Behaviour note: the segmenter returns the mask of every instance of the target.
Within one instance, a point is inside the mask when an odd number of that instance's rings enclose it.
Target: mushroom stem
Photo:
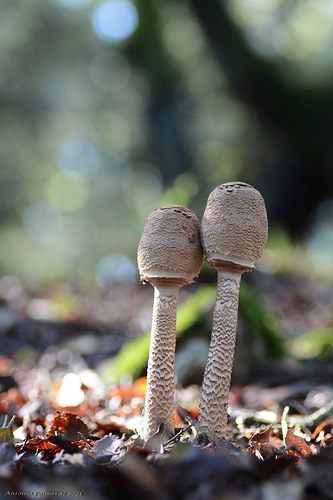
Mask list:
[[[228,402],[235,347],[236,339],[239,293],[241,276],[244,270],[240,268],[236,270],[232,271],[221,268],[218,271],[217,293],[213,316],[213,321],[211,341],[203,381],[199,411],[199,423],[205,431],[209,431],[221,437],[225,436],[226,432],[228,413]]]
[[[144,427],[145,431],[144,438],[146,442],[156,431],[161,423],[165,424],[164,437],[168,439],[174,434],[174,420],[173,416],[175,383],[174,372],[175,349],[176,343],[176,318],[178,298],[180,285],[162,285],[154,284],[154,300],[151,339],[150,349],[148,362],[147,381],[147,387],[144,414]]]

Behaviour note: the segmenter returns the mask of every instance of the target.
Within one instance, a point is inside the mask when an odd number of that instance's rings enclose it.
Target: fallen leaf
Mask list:
[[[105,463],[119,461],[125,454],[127,450],[126,446],[123,440],[116,436],[112,435],[106,435],[101,439],[95,442],[94,446],[92,447],[91,451],[96,454],[98,461]]]
[[[258,459],[263,460],[268,457],[272,456],[273,453],[276,453],[277,447],[272,443],[270,443],[272,432],[272,426],[269,426],[268,428],[258,432],[251,437],[249,441],[249,445],[250,449]]]
[[[165,429],[165,424],[161,423],[156,433],[151,436],[147,441],[145,445],[145,449],[159,453],[163,453],[164,449],[162,441],[162,439]]]
[[[14,443],[15,441],[15,439],[13,433],[9,427],[1,427],[0,430],[0,442]]]
[[[48,450],[53,450],[58,449],[55,451],[60,451],[60,448],[51,442],[47,439],[41,438],[32,438],[27,441],[24,446],[27,449],[35,451]]]
[[[312,456],[314,454],[312,449],[310,445],[306,442],[304,438],[295,435],[291,429],[289,429],[286,436],[285,440],[286,446],[291,448],[287,450],[289,455],[295,458],[304,458]]]
[[[57,414],[53,420],[50,428],[46,435],[48,437],[52,435],[62,434],[65,438],[72,442],[73,441],[77,441],[81,439],[81,435],[88,437],[90,433],[88,428],[86,424],[76,415],[72,413],[66,412],[57,412]]]
[[[268,443],[270,439],[272,426],[269,426],[268,428],[258,432],[251,437],[250,442],[251,443],[255,442],[260,444],[267,443]]]

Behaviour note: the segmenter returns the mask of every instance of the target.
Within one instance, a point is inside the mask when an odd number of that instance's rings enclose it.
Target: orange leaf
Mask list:
[[[25,444],[25,447],[28,449],[37,451],[44,450],[51,450],[58,451],[61,449],[46,439],[38,438],[31,438],[33,439],[29,439]]]
[[[291,429],[289,429],[286,436],[285,441],[287,446],[294,447],[288,451],[289,455],[290,455],[296,458],[303,458],[312,456],[313,452],[311,447],[302,437],[296,436]]]

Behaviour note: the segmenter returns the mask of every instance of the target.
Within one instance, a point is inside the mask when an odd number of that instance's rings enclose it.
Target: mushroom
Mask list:
[[[206,261],[217,270],[218,275],[216,303],[214,309],[211,341],[205,369],[200,401],[198,421],[203,431],[210,432],[220,437],[226,436],[228,400],[235,347],[240,282],[242,273],[254,270],[254,262],[261,257],[266,244],[268,233],[268,226],[266,210],[264,201],[260,193],[250,185],[240,182],[233,182],[220,185],[210,194],[201,224],[201,238]]]
[[[148,282],[155,288],[151,337],[147,375],[147,384],[144,415],[144,440],[146,441],[160,428],[161,424],[165,425],[164,437],[167,441],[174,433],[174,425],[173,418],[175,385],[174,374],[174,365],[176,338],[176,312],[180,287],[192,283],[194,278],[200,271],[203,259],[203,254],[200,239],[200,226],[196,215],[188,208],[176,205],[158,207],[151,213],[146,221],[138,249],[138,265],[140,273],[140,279],[144,282]]]

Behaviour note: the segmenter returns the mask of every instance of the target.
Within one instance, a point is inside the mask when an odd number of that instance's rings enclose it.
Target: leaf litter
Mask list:
[[[245,499],[250,498],[304,500],[333,498],[333,418],[324,418],[319,422],[312,416],[318,411],[296,392],[295,396],[303,409],[303,414],[296,413],[295,409],[262,397],[266,390],[257,385],[257,404],[245,409],[243,402],[250,387],[235,388],[231,397],[227,440],[202,432],[197,422],[198,386],[177,389],[177,400],[186,404],[175,409],[176,435],[166,443],[163,438],[163,425],[145,446],[141,438],[142,434],[145,379],[115,387],[107,387],[95,373],[94,382],[96,390],[81,383],[77,390],[83,391],[84,399],[76,406],[61,407],[59,400],[61,385],[56,367],[49,371],[46,382],[44,363],[14,365],[8,357],[2,366],[12,367],[9,372],[17,382],[17,386],[2,390],[0,397],[0,490],[3,495],[25,493],[25,497],[53,498],[57,492],[64,498],[82,495],[99,499],[109,498],[178,499]],[[291,393],[288,400],[294,400]]]
[[[57,326],[39,323],[34,335],[43,339],[36,349],[28,351],[23,348],[23,337],[35,327],[30,323],[22,324],[19,337],[6,336],[7,347],[0,359],[0,491],[2,495],[49,499],[59,496],[66,498],[77,496],[99,500],[109,499],[212,500],[276,500],[333,500],[333,387],[327,376],[332,366],[332,359],[322,360],[311,369],[296,376],[292,372],[288,383],[288,369],[283,374],[283,386],[276,382],[264,384],[272,375],[272,371],[264,373],[247,385],[233,387],[230,397],[228,432],[225,440],[203,431],[197,423],[199,395],[199,386],[178,387],[174,415],[176,432],[173,438],[165,442],[163,424],[145,445],[142,439],[145,378],[110,386],[102,380],[88,358],[57,344]],[[65,326],[59,323],[60,338],[68,337],[70,331],[84,335],[86,329],[74,324]]]

